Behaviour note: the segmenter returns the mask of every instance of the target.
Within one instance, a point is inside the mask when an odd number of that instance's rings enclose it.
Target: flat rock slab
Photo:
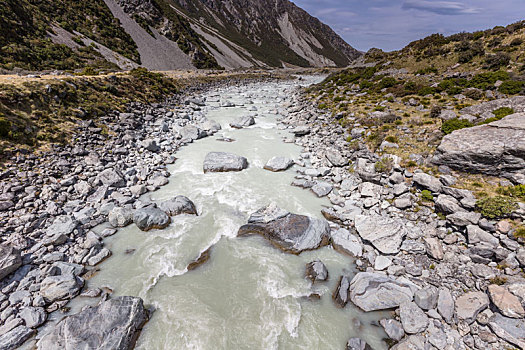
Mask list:
[[[238,236],[254,234],[259,234],[266,238],[274,245],[284,251],[295,254],[299,254],[303,251],[308,250],[313,250],[328,244],[330,240],[330,228],[328,222],[325,220],[290,213],[273,205],[270,205],[261,209],[253,214],[248,221],[248,224],[242,226],[238,232]]]
[[[516,113],[494,122],[484,125],[457,130],[444,137],[433,158],[434,163],[440,165],[446,165],[454,169],[496,176],[506,175],[510,172],[522,171],[525,167],[525,113]]]
[[[456,309],[456,314],[459,320],[463,320],[469,324],[473,323],[475,321],[478,314],[489,306],[489,298],[485,293],[481,292],[470,292],[463,295],[456,299],[455,303]]]
[[[404,238],[409,232],[409,231],[402,220],[391,218],[387,216],[371,215],[357,215],[355,218],[355,227],[360,237],[364,240],[368,241],[383,254],[394,254],[398,253]]]
[[[284,157],[273,157],[268,161],[264,167],[264,169],[274,172],[282,171],[286,170],[291,167],[294,163],[295,162],[291,159]]]
[[[411,287],[407,284],[397,281],[382,274],[365,272],[360,272],[354,276],[350,284],[350,299],[354,304],[366,312],[393,308],[397,307],[404,302],[412,302],[414,293]]]
[[[42,350],[53,349],[84,349],[111,350],[115,349],[124,350],[132,349],[143,326],[148,321],[148,311],[144,308],[142,299],[133,297],[124,296],[104,301],[96,306],[87,308],[77,314],[66,317],[57,323],[53,331],[47,334],[38,341],[37,348]]]
[[[246,158],[241,156],[236,155],[231,153],[221,152],[211,152],[206,155],[203,166],[204,173],[211,172],[223,172],[240,171],[248,167],[248,162]]]
[[[489,321],[489,326],[496,335],[510,343],[517,346],[522,349],[525,349],[525,319],[517,319],[505,317],[498,313],[495,313]]]
[[[5,350],[9,350],[16,349],[36,333],[36,331],[26,326],[20,325],[1,336],[0,337],[0,349]],[[54,349],[52,346],[48,349]]]
[[[22,264],[22,260],[20,252],[15,248],[11,246],[2,244],[0,247],[0,281],[4,278],[17,270]]]

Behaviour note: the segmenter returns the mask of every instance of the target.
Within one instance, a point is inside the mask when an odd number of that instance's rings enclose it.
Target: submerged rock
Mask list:
[[[179,195],[169,200],[163,202],[159,204],[159,209],[160,209],[170,216],[174,216],[178,215],[183,214],[197,215],[197,211],[195,206],[193,202],[188,198],[184,196]]]
[[[359,338],[353,338],[349,339],[346,346],[346,350],[372,350],[372,348],[363,340]]]
[[[221,152],[211,152],[206,155],[203,166],[204,173],[211,172],[221,172],[240,171],[248,167],[248,162],[246,158],[241,156],[236,155],[231,153]]]
[[[146,208],[142,208],[135,211],[133,217],[133,221],[137,226],[137,227],[143,231],[148,231],[152,229],[163,229],[167,227],[171,222],[170,217],[163,211],[157,208],[148,207]]]
[[[200,254],[198,258],[193,261],[187,266],[187,270],[189,271],[193,270],[197,268],[208,261],[210,259],[211,255],[211,247],[205,251]]]
[[[42,350],[53,349],[96,349],[100,350],[105,349],[109,350],[118,349],[125,350],[133,348],[136,340],[142,328],[148,319],[148,311],[144,308],[142,299],[125,296],[103,301],[96,306],[87,308],[77,314],[66,317],[57,323],[53,331],[47,334],[38,341],[37,348]]]
[[[325,220],[290,213],[272,204],[259,210],[252,215],[248,221],[248,224],[242,226],[238,232],[238,236],[254,234],[259,234],[265,237],[274,245],[284,251],[295,254],[299,254],[303,251],[316,249],[329,243],[330,239],[330,228],[328,222]]]

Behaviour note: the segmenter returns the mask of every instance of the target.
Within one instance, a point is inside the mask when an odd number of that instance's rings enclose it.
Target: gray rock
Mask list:
[[[152,229],[163,229],[167,227],[171,222],[170,217],[163,211],[157,208],[147,207],[136,210],[133,215],[133,221],[137,226],[137,227],[143,231],[148,231]]]
[[[341,228],[331,233],[333,247],[337,250],[348,254],[353,257],[358,257],[362,256],[362,251],[363,249],[357,237],[349,231],[345,229]]]
[[[62,216],[55,218],[52,224],[46,230],[46,236],[65,235],[70,235],[74,230],[77,227],[78,223],[73,217],[66,215]]]
[[[522,349],[525,349],[525,319],[517,319],[505,317],[498,313],[496,313],[489,319],[489,326],[495,334],[502,339]]]
[[[20,252],[15,248],[9,245],[0,244],[0,280],[1,280],[17,270],[22,264],[22,260]]]
[[[129,225],[133,222],[133,210],[129,208],[123,207],[114,207],[108,215],[108,220],[110,224],[114,227],[125,227]]]
[[[463,320],[469,324],[474,322],[478,314],[489,306],[489,301],[488,297],[485,293],[481,292],[469,292],[457,298],[455,303],[456,309],[456,314],[459,320]]]
[[[418,307],[416,303],[407,301],[400,304],[399,310],[400,314],[400,319],[403,326],[405,332],[409,334],[416,334],[425,331],[428,325],[429,320],[426,314]]]
[[[405,333],[401,323],[395,320],[391,319],[383,319],[379,321],[381,325],[384,329],[389,338],[394,340],[399,341],[404,337]]]
[[[106,169],[100,173],[97,177],[98,180],[102,182],[103,185],[111,187],[116,187],[118,188],[126,186],[126,182],[122,175],[117,171],[113,169]]]
[[[347,165],[349,161],[338,151],[333,149],[328,149],[325,155],[327,159],[333,166],[338,167],[342,167]]]
[[[0,336],[0,350],[10,350],[18,348],[20,346],[27,340],[34,335],[36,331],[28,327],[20,325],[7,333]]]
[[[203,166],[204,173],[211,172],[219,172],[240,171],[248,167],[248,162],[246,158],[234,154],[223,152],[211,152],[206,155]]]
[[[505,287],[493,284],[488,287],[488,293],[492,302],[504,316],[514,318],[523,318],[525,315],[525,311],[518,297],[509,292]]]
[[[506,175],[510,172],[522,171],[525,167],[525,113],[516,113],[494,122],[487,124],[458,130],[444,137],[433,158],[434,163],[440,165],[446,165],[454,169],[496,176]]]
[[[353,338],[349,339],[346,346],[346,350],[372,350],[372,348],[363,340],[359,338]]]
[[[259,210],[250,217],[247,224],[242,226],[238,232],[238,236],[254,234],[260,234],[270,241],[275,246],[286,252],[298,254],[306,250],[312,250],[328,244],[330,239],[330,228],[328,222],[324,220],[301,215],[288,213],[272,204]]]
[[[433,286],[428,286],[415,292],[414,299],[415,303],[423,310],[428,310],[436,308],[438,301],[439,292],[437,288]]]
[[[321,261],[317,260],[312,262],[311,262],[306,265],[306,277],[312,281],[314,283],[318,281],[326,281],[328,278],[328,271],[326,267]]]
[[[306,135],[310,133],[310,128],[307,126],[299,126],[292,130],[293,135],[298,136],[298,137]]]
[[[283,171],[286,170],[291,167],[294,163],[294,161],[288,158],[284,157],[273,157],[268,161],[264,167],[264,169],[269,170],[273,172]]]
[[[132,349],[141,330],[148,319],[148,313],[140,298],[129,297],[125,296],[103,301],[97,306],[87,308],[77,314],[66,317],[59,322],[52,331],[41,338],[36,345],[39,350],[55,349],[87,349],[110,350],[116,349],[123,350]]]
[[[491,246],[495,248],[499,245],[499,239],[495,237],[487,231],[482,230],[479,226],[475,225],[467,225],[468,243],[471,244],[475,244],[482,243]]]
[[[395,207],[399,209],[406,209],[411,207],[412,206],[412,202],[410,198],[408,197],[401,197],[403,198],[399,198],[395,199],[394,204]]]
[[[20,311],[19,315],[24,321],[26,326],[32,328],[36,328],[45,322],[47,318],[47,314],[43,308],[39,307],[25,307]]]
[[[435,201],[435,205],[436,211],[438,211],[445,214],[451,214],[456,212],[463,211],[463,210],[459,204],[459,203],[454,197],[444,194],[440,194]]]
[[[409,285],[395,280],[384,275],[376,273],[360,272],[353,277],[350,286],[350,298],[354,304],[366,312],[393,308],[398,306],[402,303],[408,301],[412,301],[414,293]]]
[[[456,226],[464,227],[473,224],[473,225],[477,225],[481,217],[481,214],[473,212],[457,212],[446,216],[446,219]]]
[[[236,119],[231,123],[230,124],[231,127],[234,128],[240,129],[251,126],[255,124],[255,120],[253,117],[249,116],[244,116]]]
[[[371,215],[357,215],[355,218],[355,227],[357,231],[362,239],[368,241],[383,254],[394,254],[398,253],[402,242],[404,238],[409,232],[402,220],[391,218],[387,216]]]
[[[397,344],[392,347],[391,350],[421,350],[426,349],[425,344],[425,339],[423,336],[417,335],[412,335],[407,337],[403,340]]]
[[[70,299],[75,296],[78,295],[84,284],[84,280],[71,274],[65,274],[67,275],[50,276],[46,277],[41,283],[40,289],[40,293],[45,300],[49,303],[59,300],[66,300]]]
[[[179,195],[169,200],[163,202],[159,204],[159,209],[160,209],[170,216],[175,216],[183,214],[197,215],[197,210],[193,202],[188,198],[184,196]]]
[[[147,139],[143,141],[142,140],[141,146],[146,149],[152,152],[157,152],[161,149],[160,148],[157,144],[156,140],[151,139]]]
[[[442,184],[440,180],[437,178],[425,173],[415,173],[413,179],[414,183],[415,183],[420,186],[431,191],[432,192],[437,193],[441,192],[442,188]]]
[[[316,197],[322,197],[326,196],[333,190],[333,186],[330,184],[326,182],[316,182],[314,186],[310,190],[318,196]]]
[[[192,141],[197,140],[203,138],[207,136],[207,133],[199,128],[193,125],[186,125],[179,130],[179,136],[180,136],[182,140],[188,140]]]
[[[444,254],[443,247],[439,239],[435,237],[426,237],[424,239],[423,238],[427,253],[433,258],[437,260],[441,260],[444,258]]]
[[[335,303],[338,307],[343,308],[345,307],[349,300],[349,292],[350,284],[351,282],[349,277],[347,276],[341,276],[339,280],[339,282],[336,289],[333,294],[332,297]]]

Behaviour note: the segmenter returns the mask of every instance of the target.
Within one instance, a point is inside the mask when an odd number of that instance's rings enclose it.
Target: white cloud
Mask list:
[[[417,0],[406,0],[401,7],[406,10],[413,9],[430,12],[441,15],[457,15],[474,14],[478,13],[482,10],[474,7],[470,7],[461,2],[443,1]]]

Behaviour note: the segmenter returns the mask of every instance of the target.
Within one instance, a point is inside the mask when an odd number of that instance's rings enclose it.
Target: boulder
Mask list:
[[[311,191],[317,195],[317,197],[322,197],[326,196],[333,190],[333,186],[329,183],[328,182],[324,182],[318,181],[320,182],[316,182],[313,187],[312,185]]]
[[[64,318],[58,322],[52,331],[41,338],[36,345],[39,350],[56,349],[88,349],[109,350],[116,349],[125,350],[132,349],[141,330],[148,319],[148,311],[144,308],[142,299],[128,296],[124,296],[100,302],[97,306],[89,307],[78,313]]]
[[[46,229],[46,236],[65,235],[70,235],[74,230],[77,227],[78,223],[74,218],[68,215],[64,215],[62,216],[56,217],[52,224]]]
[[[363,248],[359,241],[357,237],[348,230],[342,228],[332,232],[332,244],[334,248],[339,251],[347,254],[353,257],[358,257],[362,256]]]
[[[180,136],[182,140],[188,140],[192,141],[197,140],[203,138],[207,136],[207,133],[199,128],[193,125],[186,125],[179,130],[179,136]]]
[[[469,324],[473,323],[475,321],[478,314],[489,306],[489,300],[486,294],[482,292],[469,292],[457,298],[455,303],[456,309],[456,314],[459,320],[463,320]]]
[[[428,325],[429,320],[426,314],[418,307],[416,303],[408,301],[400,304],[399,310],[400,314],[400,319],[403,326],[404,331],[409,334],[416,334],[425,331]]]
[[[293,134],[298,137],[306,135],[310,133],[310,128],[307,126],[299,126],[292,130],[292,132]]]
[[[415,296],[414,301],[420,308],[424,310],[428,310],[436,308],[438,301],[439,292],[437,288],[433,286],[428,286],[415,292]]]
[[[401,323],[395,320],[391,319],[383,319],[379,321],[381,325],[384,329],[389,338],[398,341],[402,339],[404,337],[405,333]]]
[[[371,311],[388,309],[397,307],[404,302],[413,300],[414,293],[410,285],[397,281],[382,274],[366,272],[360,272],[353,277],[350,286],[350,298],[355,305],[367,312]]]
[[[23,325],[19,325],[19,326],[0,336],[0,350],[10,350],[19,348],[22,344],[36,333],[35,330]],[[48,349],[54,349],[52,346]]]
[[[259,234],[266,238],[274,245],[284,251],[295,254],[299,254],[303,251],[316,249],[329,243],[330,239],[330,226],[326,220],[314,218],[302,215],[293,214],[276,207],[273,203],[254,213],[249,219],[247,224],[242,226],[238,232],[238,236],[254,234]]]
[[[19,315],[24,321],[26,326],[32,328],[36,328],[45,322],[47,318],[47,314],[43,308],[39,307],[25,307],[20,311]]]
[[[332,297],[335,303],[338,307],[343,308],[345,307],[349,300],[349,292],[350,284],[351,282],[349,277],[347,276],[341,276],[339,280],[339,282],[336,289],[333,294]]]
[[[328,161],[335,167],[342,167],[347,165],[349,161],[349,160],[344,157],[339,151],[332,149],[328,149],[325,155],[325,156]]]
[[[264,169],[269,170],[273,172],[283,171],[286,170],[291,167],[294,163],[294,161],[288,158],[284,157],[273,157],[268,161],[264,167]]]
[[[312,262],[311,262],[306,265],[306,277],[312,281],[314,283],[318,281],[326,281],[328,278],[328,271],[326,267],[321,261],[317,260]]]
[[[244,116],[236,119],[231,123],[230,124],[231,127],[234,128],[240,129],[251,126],[255,124],[255,120],[253,117],[249,116]]]
[[[414,183],[425,189],[429,190],[432,192],[437,193],[441,192],[442,188],[442,184],[440,180],[437,178],[428,174],[424,173],[418,173],[414,174],[413,179]]]
[[[525,349],[525,319],[517,319],[505,317],[498,313],[495,313],[489,320],[488,325],[497,336],[514,345],[522,349]]]
[[[51,303],[58,300],[67,300],[79,294],[80,291],[84,285],[84,280],[71,274],[63,274],[65,275],[50,276],[46,277],[41,283],[40,289],[40,293],[46,302]]]
[[[409,232],[405,225],[404,221],[386,216],[372,215],[357,215],[355,218],[355,227],[360,237],[364,240],[368,241],[383,254],[395,254],[399,252],[403,239]]]
[[[100,173],[97,177],[97,178],[103,185],[107,186],[120,188],[125,186],[126,182],[124,178],[119,172],[115,170],[110,168],[111,169],[106,169]]]
[[[137,227],[143,231],[148,231],[152,229],[163,229],[167,227],[171,222],[170,217],[163,211],[157,208],[147,207],[136,210],[133,215],[133,221],[137,226]]]
[[[240,171],[248,167],[248,162],[246,158],[234,154],[223,152],[211,152],[206,155],[203,166],[204,173],[211,172],[221,172]]]
[[[427,253],[433,258],[437,260],[441,260],[444,258],[444,254],[443,247],[439,239],[435,237],[426,237],[424,239],[423,238]]]
[[[488,287],[488,293],[492,302],[504,316],[514,318],[523,318],[525,315],[525,311],[518,297],[509,292],[505,287],[493,284]]]
[[[1,280],[17,270],[22,264],[22,260],[20,252],[15,248],[9,245],[0,244],[0,280]]]
[[[188,198],[184,196],[180,195],[168,200],[164,201],[159,204],[159,209],[160,209],[170,216],[175,216],[183,214],[197,215],[197,210],[193,202]]]
[[[359,338],[353,338],[349,339],[346,346],[346,350],[372,350],[372,348],[363,340]]]
[[[488,124],[457,130],[444,137],[434,155],[433,162],[438,165],[446,165],[453,169],[496,176],[505,176],[513,172],[522,171],[525,167],[525,113],[516,113],[494,122]]]
[[[129,208],[121,207],[114,207],[108,215],[108,220],[111,226],[116,227],[125,227],[133,222],[133,210]]]

